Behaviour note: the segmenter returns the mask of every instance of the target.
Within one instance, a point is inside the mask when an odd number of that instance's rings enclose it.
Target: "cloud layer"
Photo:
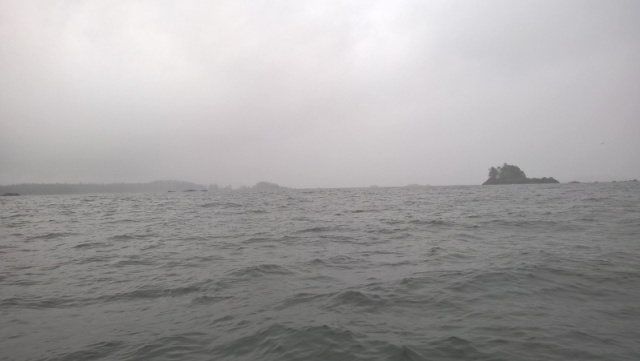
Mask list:
[[[182,179],[205,183],[248,185],[264,179],[293,187],[329,187],[418,184],[477,184],[484,181],[488,168],[506,162],[518,165],[532,177],[552,176],[562,181],[640,178],[640,21],[640,3],[633,1],[538,1],[386,2],[174,1],[32,2],[0,1],[0,183],[27,182],[131,182],[158,179]]]

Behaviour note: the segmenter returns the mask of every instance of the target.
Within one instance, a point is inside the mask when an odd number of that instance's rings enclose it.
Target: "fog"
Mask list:
[[[340,187],[419,184],[481,184],[487,177],[488,168],[505,162],[519,166],[531,177],[554,177],[562,182],[640,179],[640,2],[634,1],[308,1],[0,1],[0,184],[27,182],[136,182],[167,179],[240,186],[264,180],[292,187]]]

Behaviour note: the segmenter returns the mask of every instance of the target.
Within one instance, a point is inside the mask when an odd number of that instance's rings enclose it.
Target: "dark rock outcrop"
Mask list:
[[[503,167],[491,167],[489,171],[489,179],[482,184],[485,185],[519,184],[534,184],[555,183],[559,183],[557,180],[551,177],[535,178],[527,178],[524,172],[518,167],[504,163]]]

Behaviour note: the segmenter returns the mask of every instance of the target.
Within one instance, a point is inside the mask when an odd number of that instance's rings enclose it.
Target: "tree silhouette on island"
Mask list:
[[[491,167],[489,170],[489,179],[482,184],[485,185],[519,184],[528,184],[551,183],[560,183],[552,177],[534,178],[527,178],[524,172],[517,166],[511,165],[504,163],[502,167]]]

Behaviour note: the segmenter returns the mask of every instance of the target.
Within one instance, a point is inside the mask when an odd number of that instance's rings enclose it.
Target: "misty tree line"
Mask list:
[[[4,186],[0,185],[0,195],[7,193],[15,193],[29,195],[66,194],[114,193],[135,193],[158,192],[175,192],[198,191],[232,191],[232,186],[220,187],[216,184],[211,184],[207,186],[189,182],[169,180],[167,181],[157,181],[146,183],[122,183],[100,184],[78,183],[80,184],[58,183],[53,184],[33,183],[17,184]],[[260,182],[252,187],[241,187],[237,190],[257,190],[261,191],[281,189],[276,183]]]
[[[534,178],[527,178],[525,172],[523,171],[517,166],[505,163],[500,167],[491,167],[489,170],[489,179],[483,183],[484,185],[507,184],[523,184],[546,183],[560,183],[552,177]]]
[[[504,163],[503,167],[491,167],[489,170],[489,178],[495,180],[509,180],[522,179],[526,179],[526,174],[517,166],[511,165]]]
[[[0,186],[0,194],[10,192],[24,194],[74,194],[97,193],[121,193],[144,192],[165,192],[169,190],[176,190],[183,191],[189,189],[196,189],[207,188],[204,186],[188,182],[176,181],[156,181],[147,183],[122,183],[100,184],[81,183],[77,184],[63,183],[46,184],[42,183],[29,183]]]

